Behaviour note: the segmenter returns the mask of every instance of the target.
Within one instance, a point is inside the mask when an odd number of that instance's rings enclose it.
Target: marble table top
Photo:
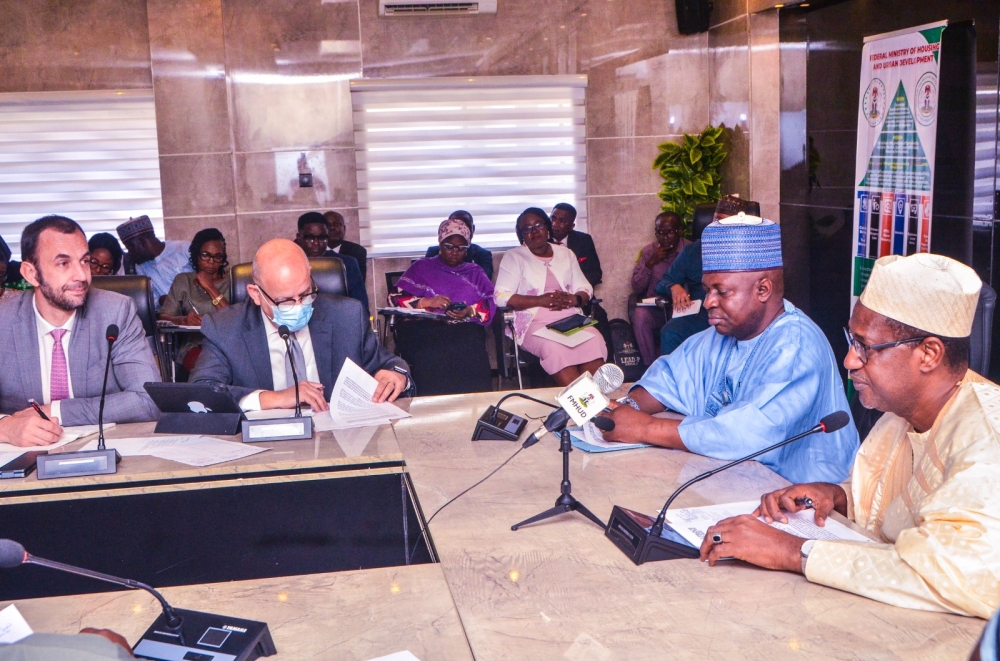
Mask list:
[[[421,565],[166,588],[161,591],[172,606],[194,610],[202,609],[267,622],[279,654],[268,658],[282,660],[336,659],[342,661],[364,661],[408,649],[422,661],[469,661],[473,658],[439,564]],[[0,603],[0,609],[13,602],[35,632],[73,634],[85,627],[109,628],[121,634],[133,645],[160,612],[154,597],[142,591],[121,591]]]
[[[574,512],[512,532],[509,526],[552,506],[559,493],[562,463],[557,440],[550,435],[515,458],[497,474],[440,513],[429,528],[476,660],[566,659],[570,661],[681,659],[756,659],[770,661],[798,658],[863,659],[964,659],[986,623],[979,619],[903,609],[807,582],[801,575],[763,570],[739,563],[711,568],[697,560],[675,560],[635,566],[595,524]],[[475,419],[501,394],[418,398],[411,405],[412,418],[396,422],[395,432],[425,516],[506,460],[521,444],[503,441],[470,441]],[[651,448],[602,454],[570,453],[572,494],[605,522],[615,504],[652,514],[678,484],[722,462],[677,451]],[[674,503],[680,507],[754,499],[788,482],[755,461],[746,463],[691,487]],[[503,407],[516,414],[545,415],[546,408],[514,398]],[[532,391],[544,398],[555,396],[553,391]],[[528,433],[541,423],[529,420]]]
[[[268,450],[244,458],[204,467],[197,467],[151,456],[124,456],[115,474],[38,480],[35,471],[26,478],[0,480],[0,503],[26,492],[83,490],[97,487],[122,487],[140,483],[164,481],[186,481],[208,478],[232,478],[305,469],[329,468],[333,470],[344,470],[376,464],[395,466],[397,471],[402,471],[402,457],[391,426],[386,425],[378,428],[370,438],[356,430],[315,433],[313,439],[269,442],[253,444]],[[154,436],[155,423],[118,424],[105,432],[106,439]],[[77,451],[97,437],[93,435],[56,449],[53,453]],[[240,443],[241,435],[217,437],[223,440]]]

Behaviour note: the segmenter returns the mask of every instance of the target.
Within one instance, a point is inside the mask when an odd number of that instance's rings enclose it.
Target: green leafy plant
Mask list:
[[[681,217],[686,235],[690,236],[695,205],[716,202],[722,195],[720,167],[729,154],[722,141],[723,126],[715,127],[709,125],[699,134],[685,134],[681,143],[669,142],[659,145],[660,152],[653,164],[665,181],[659,196],[663,201],[662,210],[675,212]]]

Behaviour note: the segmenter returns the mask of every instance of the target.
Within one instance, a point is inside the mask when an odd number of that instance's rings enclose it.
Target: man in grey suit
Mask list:
[[[130,422],[156,420],[159,412],[143,388],[143,383],[161,380],[133,302],[126,296],[91,288],[90,253],[84,233],[77,223],[62,216],[46,216],[28,225],[21,234],[22,274],[35,290],[6,295],[0,304],[0,416],[0,441],[20,446],[44,446],[59,440],[63,426],[96,424],[108,347],[106,331],[109,324],[119,325],[119,336],[112,348],[112,371],[108,380],[104,418],[105,422]],[[50,420],[45,420],[28,405],[33,399]]]
[[[253,264],[253,284],[246,285],[250,299],[204,317],[201,331],[204,336],[202,353],[189,378],[190,382],[227,386],[244,411],[294,407],[295,392],[291,369],[293,363],[299,379],[301,401],[316,411],[326,411],[333,388],[347,357],[372,375],[379,384],[372,401],[393,401],[411,386],[407,364],[380,346],[368,322],[367,313],[358,301],[350,298],[317,294],[306,255],[298,245],[285,239],[275,239],[264,244],[256,253]],[[290,332],[291,360],[286,356],[286,347],[278,332],[280,326],[287,326]]]

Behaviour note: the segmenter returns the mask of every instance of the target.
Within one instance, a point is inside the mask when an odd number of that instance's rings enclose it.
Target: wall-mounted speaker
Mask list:
[[[678,27],[680,34],[693,34],[708,31],[710,23],[710,14],[714,4],[709,0],[676,0],[676,10]]]

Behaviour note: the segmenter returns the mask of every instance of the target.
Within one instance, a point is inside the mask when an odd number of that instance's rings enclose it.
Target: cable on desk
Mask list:
[[[431,521],[444,509],[459,498],[484,482],[495,474],[517,456],[525,447],[522,445],[506,460],[483,478],[449,500],[434,512],[422,528],[413,546],[410,550],[406,557],[406,566],[411,564],[412,556],[428,528]]]

